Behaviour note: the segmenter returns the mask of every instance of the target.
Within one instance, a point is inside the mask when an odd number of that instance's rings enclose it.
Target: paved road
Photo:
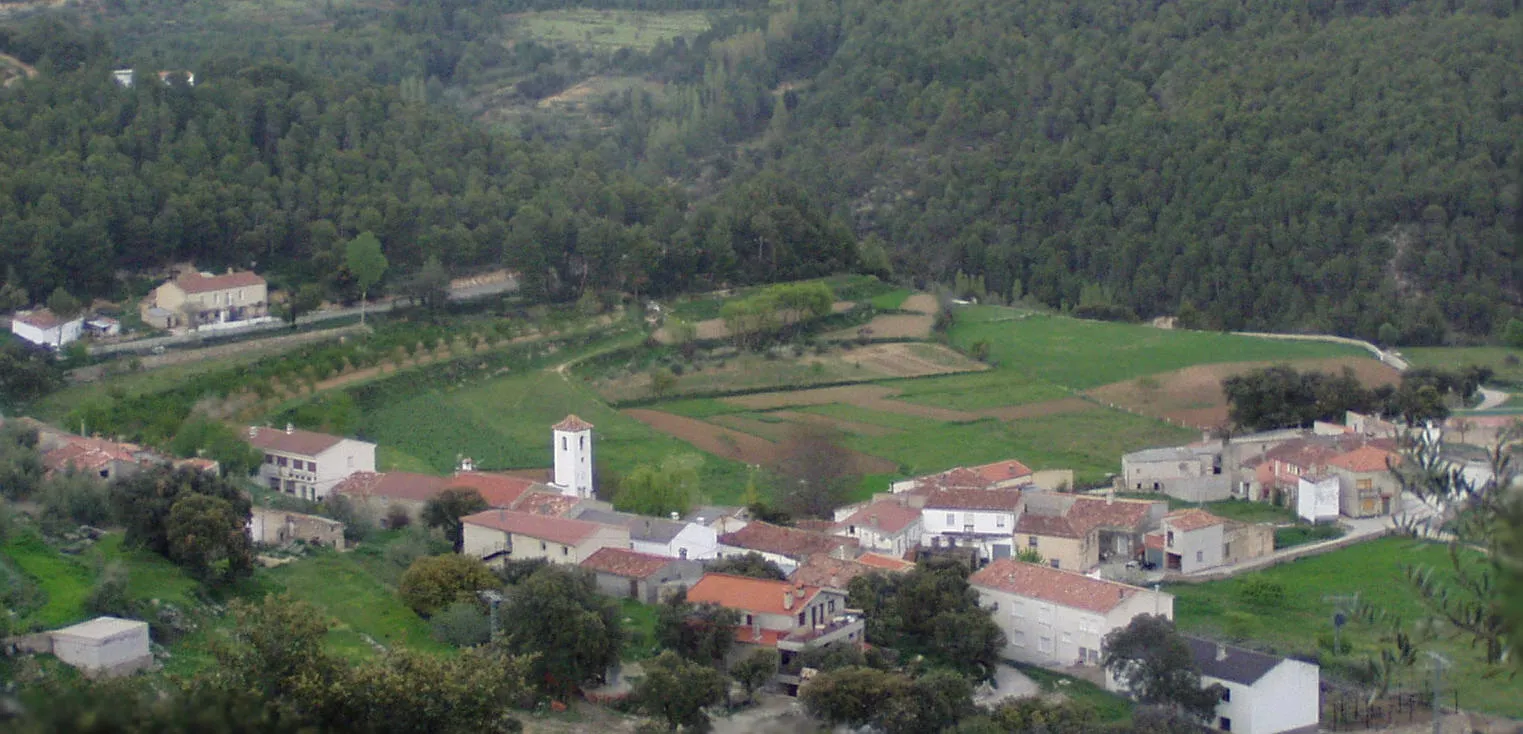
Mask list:
[[[1472,410],[1490,410],[1500,407],[1510,399],[1511,395],[1506,392],[1482,386],[1478,388],[1482,396],[1482,402]]]

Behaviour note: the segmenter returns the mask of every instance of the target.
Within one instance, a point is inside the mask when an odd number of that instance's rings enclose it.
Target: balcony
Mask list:
[[[861,636],[865,631],[865,622],[859,617],[848,615],[836,618],[827,624],[798,628],[778,641],[779,650],[796,652],[810,646],[820,646]]]

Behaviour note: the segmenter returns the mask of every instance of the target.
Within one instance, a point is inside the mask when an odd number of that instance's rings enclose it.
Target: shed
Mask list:
[[[148,667],[151,663],[149,624],[142,621],[103,616],[92,620],[51,632],[54,654],[60,660],[84,671],[87,675],[109,677],[129,674]]]

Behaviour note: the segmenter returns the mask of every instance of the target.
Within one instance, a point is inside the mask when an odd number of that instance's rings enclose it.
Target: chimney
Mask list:
[[[1219,662],[1226,660],[1228,654],[1225,645],[1218,643],[1216,646],[1216,651],[1215,660]]]
[[[803,599],[805,595],[805,589],[801,586],[794,588],[794,594],[797,599]]]
[[[791,610],[793,605],[793,598],[791,593],[786,588],[783,592],[783,608],[786,610]]]
[[[234,273],[234,269],[230,266],[226,268],[226,274],[230,275]]]
[[[255,439],[258,435],[258,426],[248,426],[248,435],[250,439]]]
[[[285,434],[289,435],[293,434],[294,430],[294,424],[289,422],[288,422],[285,429]]]
[[[840,588],[839,580],[837,575],[833,574],[829,578],[828,583],[829,588]]]

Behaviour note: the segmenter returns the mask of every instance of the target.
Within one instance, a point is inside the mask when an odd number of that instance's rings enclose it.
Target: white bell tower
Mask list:
[[[593,477],[593,425],[574,415],[568,415],[565,419],[552,427],[554,466],[553,484],[563,495],[580,498],[590,498],[594,496]]]

